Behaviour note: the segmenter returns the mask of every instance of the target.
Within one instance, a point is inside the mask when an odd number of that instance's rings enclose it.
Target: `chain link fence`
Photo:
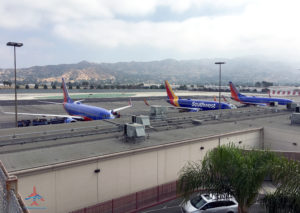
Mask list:
[[[0,213],[29,213],[29,212],[26,208],[21,198],[18,194],[17,189],[17,178],[14,176],[9,176],[4,167],[1,161],[0,162]]]
[[[14,190],[10,190],[9,195],[9,200],[10,202],[8,204],[8,213],[24,213],[24,212],[15,193]]]
[[[8,179],[8,177],[4,170],[3,170],[1,166],[0,169],[0,212],[6,213],[7,211],[7,192],[6,183]]]

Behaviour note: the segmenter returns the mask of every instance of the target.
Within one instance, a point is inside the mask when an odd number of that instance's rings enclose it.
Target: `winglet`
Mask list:
[[[144,103],[148,106],[150,106],[150,105],[147,101],[145,97],[144,99]]]

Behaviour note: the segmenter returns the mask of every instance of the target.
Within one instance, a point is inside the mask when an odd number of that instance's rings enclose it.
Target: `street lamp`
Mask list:
[[[215,64],[219,65],[219,111],[221,108],[221,65],[226,63],[224,62],[215,62]]]
[[[16,127],[18,127],[17,114],[17,92],[16,77],[16,47],[22,47],[23,45],[23,43],[12,42],[8,42],[7,45],[8,46],[13,46],[14,48],[14,66],[15,72],[14,70],[15,82],[15,123]]]

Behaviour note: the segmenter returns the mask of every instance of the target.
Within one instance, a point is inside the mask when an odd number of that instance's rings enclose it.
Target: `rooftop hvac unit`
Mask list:
[[[150,121],[149,116],[141,115],[137,116],[132,116],[132,122],[135,123],[141,124],[145,126],[150,126]]]
[[[293,102],[292,103],[288,103],[286,106],[287,109],[289,110],[293,110],[294,111],[298,105],[297,103]]]
[[[150,116],[155,119],[159,119],[166,118],[166,114],[167,114],[168,107],[162,106],[154,105],[152,106],[151,107],[150,112]]]
[[[144,125],[136,123],[132,123],[132,124],[127,123],[125,124],[124,133],[127,138],[137,138],[144,137],[146,136],[145,132],[145,128]]]
[[[291,118],[291,124],[300,124],[300,113],[298,112],[294,112],[296,113],[292,113]],[[299,108],[298,106],[296,109]]]

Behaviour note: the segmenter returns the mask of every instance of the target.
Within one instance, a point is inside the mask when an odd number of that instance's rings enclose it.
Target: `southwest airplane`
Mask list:
[[[67,88],[63,78],[62,77],[63,90],[64,98],[64,102],[62,103],[65,110],[69,115],[65,115],[45,114],[39,114],[23,113],[19,113],[17,114],[24,115],[32,115],[46,117],[57,117],[66,118],[66,123],[76,122],[77,120],[86,121],[95,120],[110,119],[114,119],[114,118],[119,116],[119,111],[123,110],[132,106],[131,102],[131,100],[129,105],[122,107],[110,110],[94,106],[83,104],[79,101],[73,101],[69,96]],[[16,113],[10,112],[5,112],[3,113],[10,114],[14,114]],[[47,102],[50,103],[55,103],[53,102]]]
[[[273,104],[276,102],[280,105],[286,105],[293,102],[292,100],[288,99],[262,97],[248,96],[241,94],[239,92],[231,81],[229,84],[231,92],[231,99],[232,99],[239,102],[243,104],[250,105],[257,105],[264,106],[268,105]]]
[[[167,102],[176,107],[177,108],[182,109],[186,111],[193,112],[203,111],[210,110],[218,110],[219,108],[219,102],[215,101],[207,101],[199,100],[187,99],[183,99],[177,96],[176,96],[167,80],[166,79],[165,84],[165,85],[168,97]],[[237,107],[234,105],[221,102],[221,109],[232,109]]]

